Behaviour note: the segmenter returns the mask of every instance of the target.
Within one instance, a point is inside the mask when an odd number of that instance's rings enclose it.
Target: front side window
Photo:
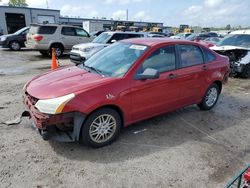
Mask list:
[[[158,70],[160,73],[168,71],[173,70],[176,68],[176,64],[175,47],[173,46],[165,46],[167,47],[163,47],[156,50],[145,60],[139,69],[138,73],[141,73],[145,71],[145,69],[150,68]]]
[[[63,27],[61,33],[64,35],[71,36],[75,36],[76,35],[75,30],[75,28],[71,27]]]
[[[111,45],[98,52],[89,58],[84,64],[85,65],[80,65],[80,68],[88,68],[91,70],[95,70],[102,73],[104,76],[115,77],[123,77],[129,69],[136,61],[147,49],[148,47],[144,45],[139,45],[135,44],[118,42]]]
[[[203,55],[200,48],[198,46],[188,45],[179,45],[178,47],[179,49],[181,61],[181,68],[186,67],[188,67],[192,66],[202,64],[204,63],[203,56]]]
[[[78,36],[84,37],[88,37],[88,36],[87,32],[82,29],[78,28],[75,28],[76,34]]]

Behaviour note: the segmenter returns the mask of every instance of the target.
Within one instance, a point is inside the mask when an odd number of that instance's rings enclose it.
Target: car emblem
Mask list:
[[[106,98],[110,100],[114,98],[115,96],[111,94],[107,94],[106,97]]]

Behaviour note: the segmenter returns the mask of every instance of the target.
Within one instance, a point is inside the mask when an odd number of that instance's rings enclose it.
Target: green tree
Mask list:
[[[27,7],[28,5],[26,2],[26,0],[9,0],[8,6],[9,4],[9,6],[22,7]]]

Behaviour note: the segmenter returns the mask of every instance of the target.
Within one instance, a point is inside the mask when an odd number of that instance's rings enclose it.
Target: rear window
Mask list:
[[[29,32],[33,34],[54,34],[57,28],[56,26],[31,26],[30,30]]]

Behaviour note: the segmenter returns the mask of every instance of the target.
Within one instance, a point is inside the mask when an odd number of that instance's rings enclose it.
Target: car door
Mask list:
[[[69,50],[70,49],[71,49],[74,44],[75,46],[77,39],[76,41],[77,37],[76,35],[75,28],[73,27],[62,27],[61,34],[62,34],[61,39],[64,44],[65,49]]]
[[[75,28],[76,36],[75,44],[86,43],[91,42],[93,38],[91,38],[87,32],[83,29],[79,28]]]
[[[180,96],[180,102],[185,105],[193,104],[194,103],[199,102],[200,98],[200,97],[204,91],[207,87],[207,81],[206,83],[207,74],[207,70],[208,68],[204,61],[204,59],[202,51],[200,47],[195,45],[194,45],[181,44],[177,46],[178,50],[179,58],[180,59],[178,67],[179,67],[178,77],[181,84],[180,85],[181,89]]]
[[[176,70],[176,59],[175,46],[165,46],[157,49],[153,52],[148,57],[141,65],[136,74],[140,74],[147,68],[152,68],[157,70],[160,72],[160,76],[158,79],[138,80],[133,80],[132,84],[131,106],[132,121],[137,121],[143,119],[165,112],[175,109],[178,105],[178,101],[180,93],[180,89],[178,86],[178,79],[174,79],[174,76],[177,74],[178,70]]]

